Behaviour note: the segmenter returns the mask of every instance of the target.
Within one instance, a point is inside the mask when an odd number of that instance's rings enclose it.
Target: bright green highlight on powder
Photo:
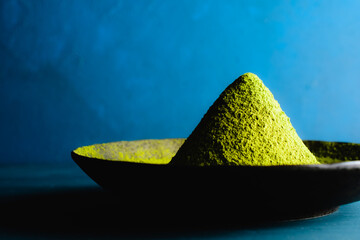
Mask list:
[[[290,122],[290,120],[282,110],[279,104],[274,98],[271,92],[255,74],[247,73],[237,79],[223,91],[219,97],[209,109],[192,133],[181,147],[170,163],[176,165],[196,165],[200,166],[211,165],[249,165],[254,166],[287,165],[316,164],[320,163],[304,144],[297,134]]]
[[[126,141],[122,141],[102,144],[98,144],[77,148],[74,152],[79,155],[91,158],[95,158],[99,159],[115,161],[123,161],[139,163],[160,164],[165,164],[169,163],[172,158],[175,154],[179,148],[184,142],[184,139],[163,139],[161,140],[148,140]]]

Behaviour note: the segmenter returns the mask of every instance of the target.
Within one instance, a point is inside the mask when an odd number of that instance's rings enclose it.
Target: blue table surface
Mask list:
[[[129,230],[116,225],[116,217],[122,216],[114,216],[109,212],[102,213],[101,219],[95,218],[93,213],[97,211],[105,203],[100,200],[105,192],[94,182],[74,163],[53,165],[38,164],[26,165],[0,165],[0,200],[2,212],[0,223],[0,239],[263,239],[360,239],[360,202],[341,206],[338,211],[330,215],[314,219],[269,224],[247,227],[241,226],[201,228],[183,229],[179,228],[163,228],[159,227],[155,229],[147,228],[136,228]],[[114,224],[109,227],[105,227],[101,223],[106,221],[106,217],[111,218]],[[86,224],[96,222],[88,226]]]

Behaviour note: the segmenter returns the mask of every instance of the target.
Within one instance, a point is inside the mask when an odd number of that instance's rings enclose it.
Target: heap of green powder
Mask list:
[[[178,151],[169,164],[184,165],[196,165],[200,166],[209,165],[249,165],[253,166],[286,165],[315,164],[319,163],[314,156],[304,144],[297,134],[290,122],[290,120],[282,110],[279,104],[274,98],[271,92],[255,74],[247,73],[237,79],[223,91],[219,97],[209,109],[192,133]]]

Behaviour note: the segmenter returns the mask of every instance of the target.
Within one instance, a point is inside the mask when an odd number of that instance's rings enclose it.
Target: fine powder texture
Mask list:
[[[286,165],[317,164],[319,163],[314,156],[304,144],[297,134],[290,122],[290,120],[282,110],[279,104],[274,98],[271,92],[255,74],[247,73],[237,79],[223,91],[219,97],[209,109],[200,122],[173,158],[170,163],[176,165],[195,165],[199,166],[214,165],[248,165],[255,166]]]

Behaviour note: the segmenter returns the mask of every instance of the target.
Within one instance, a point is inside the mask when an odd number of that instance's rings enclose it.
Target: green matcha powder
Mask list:
[[[247,73],[237,79],[223,91],[219,97],[209,109],[200,122],[173,158],[170,163],[176,165],[196,165],[200,166],[211,165],[249,165],[253,166],[286,165],[315,164],[319,163],[314,156],[304,144],[297,134],[290,122],[290,120],[282,110],[279,104],[274,98],[270,91],[255,74]]]

